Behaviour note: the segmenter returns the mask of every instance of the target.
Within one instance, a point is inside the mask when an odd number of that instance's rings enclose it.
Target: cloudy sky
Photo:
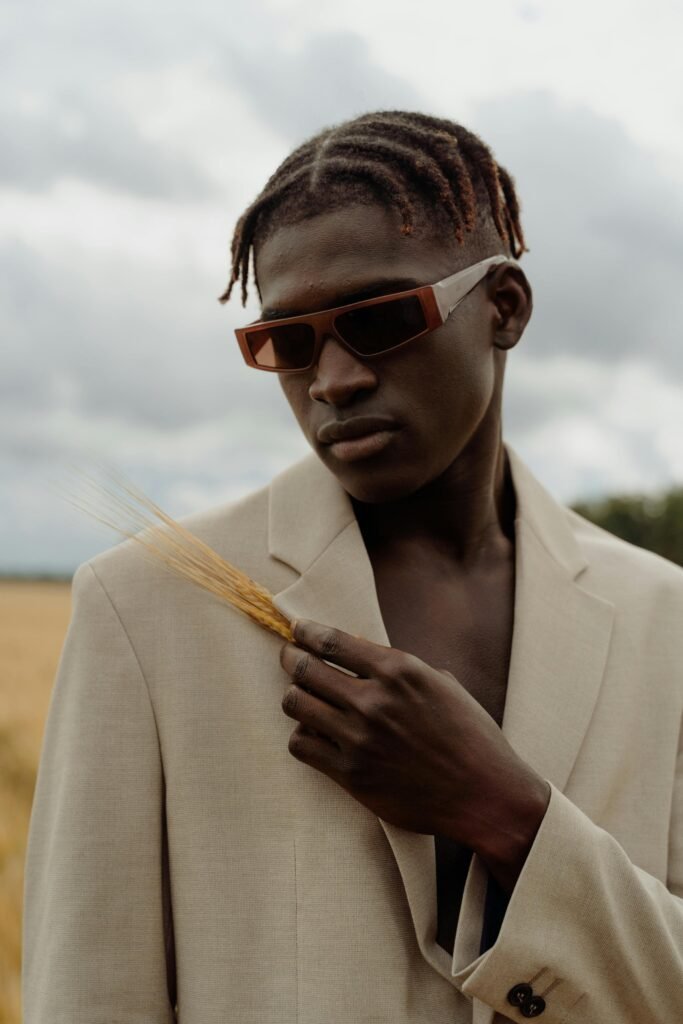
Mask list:
[[[192,5],[74,0],[50,5],[7,0],[0,17],[0,571],[67,571],[117,540],[54,492],[68,480],[69,465],[108,464],[122,472],[175,516],[230,500],[262,484],[309,450],[274,376],[251,371],[243,363],[231,329],[257,316],[258,306],[216,302],[227,281],[229,242],[236,219],[288,152],[312,133],[341,119],[381,107],[421,110],[460,121],[483,137],[516,180],[528,245],[523,264],[534,289],[534,314],[522,340],[508,357],[503,434],[561,502],[619,491],[654,490],[683,482],[683,88],[680,70],[683,7],[660,0],[493,1],[470,5],[424,0],[418,5],[366,0],[196,0]]]

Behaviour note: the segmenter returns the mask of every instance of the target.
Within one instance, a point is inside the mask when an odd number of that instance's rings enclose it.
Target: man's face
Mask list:
[[[412,493],[444,472],[471,439],[493,401],[499,402],[506,353],[494,344],[499,316],[488,282],[481,282],[461,303],[442,326],[395,351],[366,360],[348,351],[334,337],[325,338],[317,364],[305,371],[278,375],[281,387],[302,430],[314,451],[352,497],[365,502],[389,501]],[[256,252],[256,268],[264,313],[301,314],[338,306],[352,301],[437,282],[480,258],[426,229],[411,236],[401,236],[398,212],[381,205],[351,205],[277,230]],[[333,448],[317,439],[317,430],[325,423],[364,415],[390,416],[398,425],[384,449],[349,462],[335,456]]]

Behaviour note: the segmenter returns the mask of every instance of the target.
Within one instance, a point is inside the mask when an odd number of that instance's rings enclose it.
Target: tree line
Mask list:
[[[602,528],[631,543],[650,550],[683,567],[683,486],[671,489],[656,495],[643,493],[608,496],[597,500],[576,502],[569,505],[576,512]]]

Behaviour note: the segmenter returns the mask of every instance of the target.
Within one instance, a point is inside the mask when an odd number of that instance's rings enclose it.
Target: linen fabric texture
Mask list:
[[[73,577],[72,611],[49,706],[32,810],[25,866],[22,985],[25,1024],[432,1024],[497,1024],[525,1019],[506,997],[514,986],[527,981],[544,1000],[543,1024],[670,1024],[683,1018],[683,568],[612,536],[557,502],[506,443],[517,501],[514,630],[502,731],[519,754],[551,785],[550,803],[492,945],[481,954],[488,871],[475,853],[468,869],[452,956],[435,942],[437,918],[434,837],[403,830],[379,819],[334,782],[287,752],[295,724],[280,708],[290,677],[278,663],[282,640],[199,588],[150,563],[134,540],[125,541],[81,564]],[[309,618],[388,645],[370,563],[349,496],[313,451],[246,496],[181,520],[185,526],[271,591],[284,615]]]

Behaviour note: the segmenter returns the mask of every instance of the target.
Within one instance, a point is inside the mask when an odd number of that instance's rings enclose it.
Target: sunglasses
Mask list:
[[[257,369],[282,373],[300,372],[313,366],[317,360],[324,338],[332,336],[354,354],[365,359],[372,358],[397,349],[432,331],[445,322],[461,300],[496,266],[503,263],[520,266],[515,259],[499,254],[480,261],[436,283],[304,315],[266,321],[258,321],[234,330],[246,364]]]

